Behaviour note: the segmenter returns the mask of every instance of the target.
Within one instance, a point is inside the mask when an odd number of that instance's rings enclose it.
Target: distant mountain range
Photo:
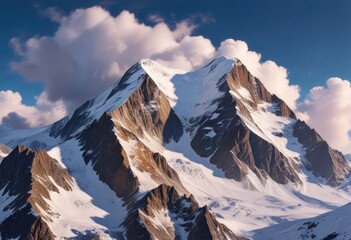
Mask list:
[[[47,127],[17,131],[6,125],[0,128],[0,201],[0,231],[2,239],[244,239],[351,239],[351,228],[346,223],[351,223],[351,209],[347,203],[351,200],[350,165],[341,152],[331,148],[314,129],[296,118],[295,114],[283,100],[268,91],[259,79],[255,78],[239,60],[219,57],[200,69],[188,72],[167,68],[151,60],[142,60],[131,67],[122,78],[96,98],[86,102],[72,114]]]

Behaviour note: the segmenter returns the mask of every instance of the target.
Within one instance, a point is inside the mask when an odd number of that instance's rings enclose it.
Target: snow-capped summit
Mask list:
[[[240,239],[239,235],[249,236],[252,230],[289,220],[311,217],[335,208],[350,201],[351,196],[347,188],[338,188],[347,183],[350,170],[349,164],[341,153],[333,149],[312,129],[305,123],[296,119],[294,112],[277,96],[268,92],[264,85],[247,70],[240,60],[223,57],[218,57],[202,68],[187,72],[165,67],[154,61],[147,59],[142,60],[131,67],[122,78],[94,99],[87,101],[72,114],[45,128],[11,132],[0,138],[0,142],[14,149],[11,153],[2,151],[3,160],[0,169],[6,176],[0,182],[2,187],[0,229],[2,238],[17,238],[25,235],[37,240],[47,234],[47,238],[158,239]],[[36,155],[45,156],[39,176],[33,176]],[[17,223],[18,215],[30,215],[23,229],[7,227]],[[23,182],[32,181],[32,185],[17,187],[16,174],[25,173]],[[57,176],[58,171],[63,173],[67,186]],[[17,145],[27,145],[26,150],[19,151]]]

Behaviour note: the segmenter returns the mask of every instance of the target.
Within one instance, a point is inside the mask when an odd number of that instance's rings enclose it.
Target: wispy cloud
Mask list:
[[[42,8],[39,4],[37,4],[37,3],[33,5],[33,7],[37,12],[39,14],[44,17],[48,18],[53,21],[59,23],[60,23],[61,20],[63,16],[63,14],[61,10],[59,8],[55,7]]]
[[[162,17],[158,14],[152,14],[148,16],[148,20],[153,23],[159,23],[164,22],[164,18]]]

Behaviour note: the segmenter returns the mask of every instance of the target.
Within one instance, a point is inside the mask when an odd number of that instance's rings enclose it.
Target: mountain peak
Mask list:
[[[57,238],[106,234],[119,240],[119,234],[134,237],[169,236],[164,239],[173,239],[179,235],[183,239],[208,239],[238,238],[234,233],[248,231],[255,228],[272,224],[283,216],[292,215],[300,209],[317,213],[330,209],[332,200],[333,206],[345,202],[346,194],[339,194],[337,187],[346,180],[351,170],[342,154],[330,148],[324,140],[305,123],[297,120],[294,113],[283,101],[268,91],[259,79],[255,78],[239,60],[219,56],[203,67],[188,72],[165,67],[151,59],[144,59],[132,66],[120,80],[96,98],[86,102],[71,115],[46,128],[28,131],[18,131],[1,142],[15,149],[0,162],[1,183],[5,193],[22,192],[24,202],[30,196],[33,202],[28,211],[39,204],[40,208],[35,211],[48,226],[44,230],[50,229]],[[6,228],[18,218],[5,215],[7,223]],[[66,205],[71,207],[79,218],[67,214]],[[221,217],[231,230],[216,221]],[[19,183],[28,181],[36,185],[27,184],[25,190]],[[267,218],[267,205],[272,211],[272,216]],[[23,146],[27,146],[46,150],[34,151]],[[89,221],[83,226],[74,220]],[[65,202],[64,208],[56,202]],[[22,181],[17,181],[20,174]]]
[[[202,68],[205,68],[212,65],[226,62],[232,65],[237,62],[241,63],[241,61],[240,60],[236,58],[232,58],[225,56],[218,56],[214,58],[209,62],[209,63],[203,66],[200,66],[200,67],[193,70],[191,71],[196,71]],[[165,69],[169,69],[175,71],[185,73],[190,72],[188,71],[182,70],[164,66],[161,64],[156,61],[158,60],[154,60],[146,58],[145,59],[141,59],[140,61],[135,64],[137,64],[143,67],[147,68],[150,66],[157,66]]]

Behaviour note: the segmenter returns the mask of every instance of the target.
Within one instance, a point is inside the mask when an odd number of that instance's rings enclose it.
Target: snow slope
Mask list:
[[[256,229],[288,221],[315,216],[335,208],[350,201],[351,197],[349,193],[325,185],[304,181],[304,188],[300,188],[293,185],[281,185],[270,179],[264,187],[255,174],[251,172],[249,175],[251,182],[255,182],[258,191],[253,191],[245,187],[245,182],[237,182],[234,180],[225,178],[222,171],[218,170],[214,165],[210,164],[208,159],[199,157],[191,148],[189,144],[190,139],[189,135],[184,135],[178,143],[172,143],[163,147],[161,146],[149,146],[161,152],[166,158],[171,167],[178,173],[183,184],[188,190],[202,206],[207,205],[217,218],[221,222],[225,224],[233,231],[242,236],[251,236],[250,231]],[[146,145],[149,141],[144,141]]]
[[[47,222],[51,230],[59,239],[62,238],[76,237],[88,230],[92,233],[105,234],[106,240],[109,234],[115,234],[124,230],[120,226],[127,213],[122,201],[116,195],[106,184],[102,183],[90,164],[85,166],[80,149],[76,141],[72,140],[64,143],[57,147],[51,149],[48,153],[51,157],[57,159],[60,164],[68,169],[75,182],[72,191],[67,191],[59,186],[55,185],[59,190],[59,193],[54,191],[50,192],[50,200],[46,199],[51,208],[49,217],[53,220]]]
[[[192,72],[188,72],[167,68],[151,60],[143,60],[134,66],[128,76],[113,85],[99,96],[89,102],[88,107],[84,110],[86,122],[75,131],[78,133],[95,120],[100,118],[105,112],[110,112],[122,105],[141,84],[144,75],[148,74],[158,87],[167,97],[170,104],[184,126],[185,132],[179,141],[164,145],[145,133],[143,138],[138,139],[152,151],[161,153],[166,159],[168,163],[178,174],[184,186],[195,198],[201,206],[207,205],[217,219],[239,235],[261,239],[265,239],[275,231],[279,232],[282,240],[289,235],[293,240],[296,235],[292,232],[285,236],[283,228],[288,227],[292,229],[298,228],[305,220],[292,223],[288,221],[313,217],[334,210],[320,217],[325,220],[330,216],[335,219],[348,220],[342,215],[343,211],[351,211],[349,206],[337,208],[351,201],[351,194],[348,188],[341,189],[330,187],[314,176],[304,166],[306,151],[292,134],[292,126],[295,120],[274,114],[275,105],[261,102],[256,110],[246,103],[246,107],[249,111],[251,118],[238,111],[242,121],[255,134],[271,143],[291,161],[300,165],[299,176],[303,183],[281,185],[269,178],[264,186],[250,169],[246,181],[240,182],[225,177],[223,172],[209,162],[210,157],[205,158],[198,156],[191,146],[191,134],[188,130],[191,118],[212,113],[218,107],[213,100],[219,98],[224,94],[217,88],[217,82],[227,75],[237,60],[223,57],[216,59],[206,66]],[[50,196],[51,200],[47,200],[53,215],[57,215],[49,225],[57,237],[75,237],[80,232],[88,231],[104,234],[119,233],[123,231],[120,226],[127,213],[123,203],[109,187],[100,181],[91,165],[85,165],[77,140],[62,141],[60,137],[49,137],[49,127],[44,128],[11,132],[0,136],[0,142],[12,147],[19,143],[29,145],[36,141],[46,144],[40,146],[47,149],[52,157],[58,160],[61,166],[68,169],[75,181],[73,191],[66,191],[58,186],[60,193],[51,192]],[[144,193],[158,185],[147,175],[135,168],[139,159],[131,159],[131,168],[141,181],[140,193]],[[237,99],[252,100],[249,92],[243,88],[231,93]],[[160,218],[151,220],[165,222],[169,225],[172,218],[167,212],[154,213]],[[128,155],[132,155],[133,143],[120,141]],[[217,133],[209,127],[206,137],[214,137]],[[275,227],[260,230],[257,234],[252,231],[276,224],[280,224]],[[339,232],[344,226],[342,222],[334,229]],[[157,106],[151,104],[145,108],[157,110]],[[254,185],[256,191],[248,187],[248,182]],[[63,125],[74,115],[70,115],[62,124]],[[7,201],[6,196],[2,196],[1,201]],[[216,119],[218,115],[212,115],[210,119]],[[318,236],[322,236],[326,232],[318,232]],[[350,232],[350,228],[344,228]]]
[[[177,70],[166,68],[155,62],[150,60],[142,60],[142,66],[146,72],[155,82],[162,92],[167,95],[171,105],[176,113],[184,123],[191,118],[194,118],[212,110],[208,108],[211,107],[213,111],[217,106],[210,103],[212,100],[217,98],[222,94],[216,86],[217,81],[226,75],[227,75],[237,60],[224,57],[220,57],[212,61],[211,63],[204,67],[190,72],[184,72]]]
[[[253,238],[259,240],[271,239],[273,240],[288,239],[286,240],[328,239],[342,240],[351,239],[351,203],[347,204],[334,210],[313,218],[299,220],[293,222],[289,222],[255,231]]]
[[[302,180],[302,185],[291,184],[283,185],[278,184],[270,179],[264,187],[255,174],[250,172],[248,178],[255,186],[258,192],[245,188],[245,182],[238,182],[225,178],[223,172],[210,163],[208,158],[199,157],[190,146],[191,137],[189,132],[185,133],[177,143],[173,142],[165,146],[146,138],[140,140],[153,151],[159,152],[165,157],[172,168],[177,172],[188,191],[194,195],[196,200],[202,205],[208,205],[219,221],[223,222],[235,232],[243,236],[250,236],[250,231],[256,229],[288,221],[315,216],[347,203],[351,200],[350,192],[336,189],[325,185],[304,168],[304,160],[305,151],[302,146],[292,134],[292,125],[295,120],[274,114],[274,105],[263,102],[256,111],[249,106],[245,106],[250,110],[253,121],[239,114],[249,129],[278,148],[291,161],[298,162],[302,170],[299,176]],[[160,79],[171,82],[167,89],[160,87],[169,98],[177,115],[181,118],[185,126],[191,117],[212,112],[209,108],[217,105],[211,105],[211,100],[220,97],[220,93],[216,86],[216,82],[228,73],[235,62],[235,59],[220,58],[215,60],[211,65],[189,73],[181,73],[175,74],[173,69],[167,69],[154,62],[152,65],[148,59],[148,66],[143,66],[152,79]],[[250,99],[250,95],[246,89],[239,89],[240,97],[246,99]],[[216,134],[209,130],[209,134]]]

